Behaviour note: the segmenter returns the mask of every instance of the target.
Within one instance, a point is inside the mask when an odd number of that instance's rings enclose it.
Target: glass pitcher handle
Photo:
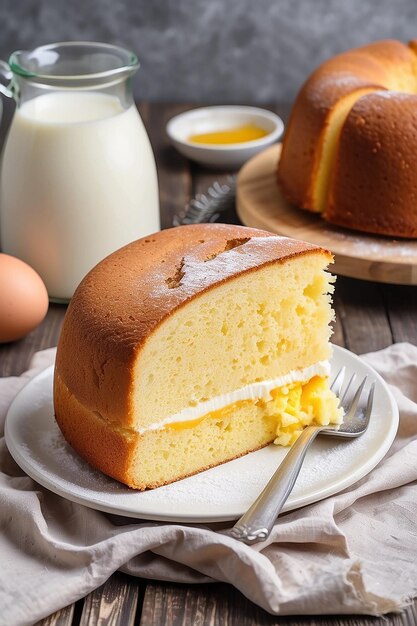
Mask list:
[[[13,74],[9,66],[6,62],[0,60],[0,92],[6,96],[14,99],[14,95],[12,91],[9,87],[11,81],[13,77]],[[9,85],[5,85],[2,81],[8,81]]]

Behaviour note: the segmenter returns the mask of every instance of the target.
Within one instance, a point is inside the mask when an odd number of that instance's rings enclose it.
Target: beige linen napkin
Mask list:
[[[0,380],[0,616],[0,624],[27,625],[80,598],[104,582],[118,568],[135,576],[188,583],[219,581],[231,583],[250,599],[271,613],[280,615],[299,614],[358,613],[375,615],[402,609],[417,592],[417,347],[403,343],[364,357],[389,383],[400,408],[400,429],[389,454],[368,476],[338,495],[280,517],[268,541],[250,548],[206,526],[192,527],[182,525],[121,520],[68,501],[47,491],[25,475],[10,457],[3,438],[4,419],[12,398],[33,375],[53,361],[54,349],[38,353],[33,360],[31,370],[20,377]]]

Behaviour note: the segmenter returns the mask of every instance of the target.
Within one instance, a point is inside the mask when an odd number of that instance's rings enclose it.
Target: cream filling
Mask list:
[[[217,396],[207,401],[192,407],[188,407],[175,414],[148,426],[137,430],[141,434],[150,431],[162,429],[170,424],[195,420],[207,414],[224,408],[238,401],[245,400],[257,400],[262,399],[266,401],[272,400],[271,391],[285,385],[297,382],[306,382],[315,376],[329,376],[330,372],[330,362],[325,359],[303,369],[299,369],[293,370],[286,374],[276,378],[250,384],[231,392]]]

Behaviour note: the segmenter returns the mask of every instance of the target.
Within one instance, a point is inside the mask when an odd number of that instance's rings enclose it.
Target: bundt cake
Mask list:
[[[56,420],[69,444],[94,467],[130,486],[141,490],[166,484],[260,448],[272,442],[290,445],[308,423],[340,423],[341,412],[327,382],[329,371],[332,276],[325,269],[332,260],[330,252],[312,245],[237,225],[202,224],[169,229],[127,245],[98,264],[79,285],[67,310],[57,351],[54,381],[54,404]]]
[[[394,39],[376,42],[341,54],[323,63],[307,80],[294,103],[285,136],[278,168],[278,180],[285,197],[296,206],[321,214],[325,220],[334,224],[371,233],[399,237],[417,237],[417,179],[414,174],[417,139],[417,42],[411,42],[408,46]]]

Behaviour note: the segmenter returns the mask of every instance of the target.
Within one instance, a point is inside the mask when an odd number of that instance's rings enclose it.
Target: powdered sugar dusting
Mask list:
[[[398,258],[412,262],[417,263],[417,241],[406,239],[393,239],[368,235],[362,233],[358,234],[342,229],[331,229],[331,236],[334,241],[341,244],[349,246],[350,253],[360,257],[367,258],[371,260],[381,260],[385,261],[394,260]]]

